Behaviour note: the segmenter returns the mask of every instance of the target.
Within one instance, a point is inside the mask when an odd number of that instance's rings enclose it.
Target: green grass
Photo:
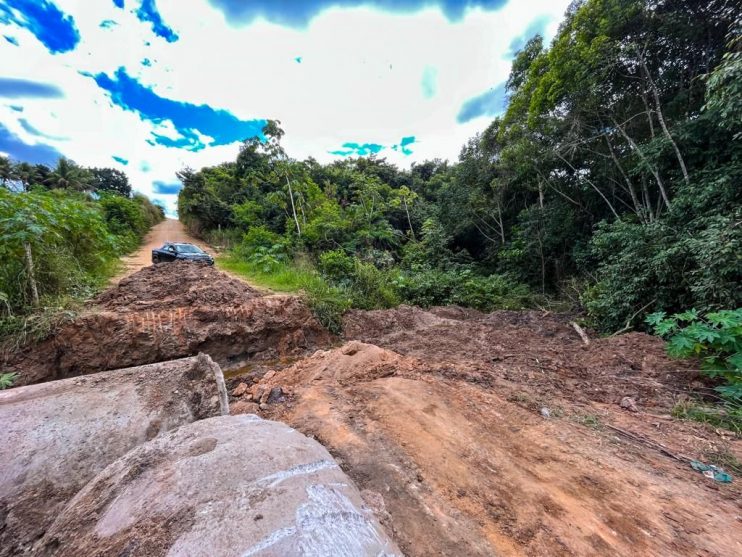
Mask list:
[[[232,254],[228,254],[217,257],[218,267],[245,278],[257,286],[268,288],[277,292],[292,293],[298,293],[323,280],[313,269],[293,264],[278,263],[273,265],[267,266],[244,260]]]
[[[728,403],[716,405],[707,405],[692,401],[685,401],[676,404],[673,408],[671,413],[673,417],[681,419],[690,420],[729,430],[738,436],[742,436],[742,409],[741,405]]]
[[[352,305],[351,296],[344,289],[331,285],[307,263],[299,262],[286,263],[278,262],[268,265],[244,260],[232,254],[218,257],[217,263],[220,268],[245,278],[254,285],[283,293],[295,293],[303,296],[318,321],[332,333],[339,334],[342,328],[342,316]]]

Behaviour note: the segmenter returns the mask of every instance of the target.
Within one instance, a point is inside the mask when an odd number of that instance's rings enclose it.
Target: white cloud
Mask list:
[[[405,136],[416,136],[411,157],[387,148],[380,154],[401,165],[434,157],[455,159],[464,141],[490,123],[488,118],[478,118],[461,125],[455,121],[463,103],[508,79],[509,61],[503,57],[510,45],[539,16],[551,16],[547,37],[553,34],[570,0],[511,1],[497,12],[475,10],[453,24],[437,8],[406,15],[384,13],[367,8],[331,9],[316,17],[304,31],[258,21],[246,27],[233,27],[206,1],[159,0],[157,4],[164,20],[181,38],[172,44],[154,35],[150,25],[140,22],[132,12],[132,0],[125,10],[116,9],[111,1],[91,2],[57,0],[60,8],[74,17],[82,39],[74,51],[52,56],[30,33],[13,28],[11,34],[19,39],[20,48],[0,40],[1,75],[57,84],[65,93],[65,98],[0,102],[0,116],[8,128],[29,143],[40,140],[24,131],[18,123],[19,114],[6,107],[10,104],[23,104],[26,121],[47,135],[62,138],[46,141],[81,164],[120,167],[128,173],[136,189],[151,195],[153,180],[174,181],[174,173],[184,165],[197,167],[235,158],[237,146],[208,147],[196,153],[147,143],[152,131],[176,139],[177,131],[168,121],[158,126],[112,104],[102,89],[79,71],[111,74],[120,67],[165,98],[226,109],[241,119],[279,118],[286,132],[284,142],[289,153],[296,158],[312,156],[323,162],[337,157],[328,154],[346,142],[396,144]],[[427,98],[421,82],[423,76],[435,86]],[[130,161],[126,167],[112,160],[113,154]],[[104,29],[99,24],[109,18],[119,23]],[[143,162],[152,166],[149,172],[141,171]],[[153,62],[148,68],[141,63],[146,57]]]

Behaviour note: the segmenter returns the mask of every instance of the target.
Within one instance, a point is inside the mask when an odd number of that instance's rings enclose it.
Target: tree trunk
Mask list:
[[[501,237],[503,245],[506,243],[505,233],[504,229],[502,213],[501,207],[501,203],[502,202],[498,201],[497,205],[499,221],[498,222]]]
[[[621,220],[621,219],[615,208],[610,201],[596,185],[592,181],[587,178],[584,178],[587,182],[605,202],[610,210],[617,220]],[[573,172],[577,173],[577,171],[572,164],[567,161],[561,154],[555,151],[556,156],[561,159],[564,163],[568,165]]]
[[[661,106],[659,94],[658,90],[650,74],[645,62],[644,57],[640,55],[640,62],[649,83],[655,103],[658,120],[663,131],[666,137],[671,144],[674,150],[680,166],[686,185],[689,185],[689,175],[684,160],[677,144],[671,135],[665,121]]]
[[[608,147],[611,156],[615,164],[627,185],[631,197],[634,204],[635,210],[641,221],[644,222],[645,218],[644,212],[633,185],[627,174],[626,174],[615,153],[612,147],[610,140],[607,135],[604,137]]]
[[[408,207],[408,205],[405,198],[403,196],[403,201],[405,208],[407,218],[410,231],[413,241],[416,240],[414,230],[412,225]]]
[[[298,235],[301,236],[301,230],[299,222],[297,215],[293,196],[293,192],[290,181],[288,176],[288,172],[286,170],[285,176],[288,186],[291,203],[293,217],[296,225]]]
[[[39,305],[39,296],[35,276],[33,259],[31,246],[29,242],[25,242],[24,245],[25,255],[29,276],[29,282],[31,289],[34,307]]]
[[[614,124],[632,148],[640,157],[647,166],[654,177],[660,190],[661,196],[668,208],[670,208],[670,202],[662,180],[657,169],[649,161],[638,146],[618,122],[614,119]]]

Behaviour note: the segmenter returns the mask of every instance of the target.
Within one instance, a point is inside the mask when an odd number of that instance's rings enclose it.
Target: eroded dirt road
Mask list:
[[[690,469],[690,459],[730,463],[742,457],[742,441],[730,433],[701,424],[676,420],[669,414],[676,403],[707,388],[692,364],[667,359],[662,341],[637,332],[584,344],[564,316],[532,311],[481,313],[456,307],[349,312],[343,322],[343,338],[334,338],[321,328],[301,299],[295,296],[268,296],[213,268],[184,262],[142,268],[99,296],[86,313],[61,326],[49,339],[19,351],[5,367],[26,383],[158,361],[205,352],[229,371],[231,413],[254,413],[286,423],[321,442],[355,482],[395,542],[409,556],[452,555],[591,555],[716,556],[742,555],[742,479],[736,473],[733,484],[720,484]]]
[[[124,268],[114,281],[117,282],[122,278],[152,264],[151,257],[152,250],[160,247],[166,242],[170,241],[174,242],[191,243],[196,245],[213,255],[213,252],[207,244],[202,241],[195,238],[188,233],[185,227],[179,220],[173,219],[166,219],[152,228],[145,238],[143,244],[137,251],[130,255],[123,258]]]

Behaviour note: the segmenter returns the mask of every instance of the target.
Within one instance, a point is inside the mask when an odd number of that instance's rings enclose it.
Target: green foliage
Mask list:
[[[352,306],[352,302],[348,297],[347,293],[341,288],[329,285],[326,281],[313,278],[304,283],[302,288],[306,294],[306,298],[311,310],[319,322],[333,334],[340,334],[342,330],[342,316]]]
[[[320,254],[318,262],[318,269],[325,277],[332,281],[341,283],[345,281],[350,281],[355,271],[355,262],[354,258],[348,255],[342,250],[332,250]]]
[[[453,304],[470,307],[484,311],[491,311],[497,309],[519,309],[532,306],[536,300],[528,287],[502,275],[479,276],[468,269],[464,269],[446,271],[431,269],[421,269],[413,273],[401,273],[395,281],[395,285],[403,302],[424,307]]]
[[[21,317],[31,310],[41,311],[45,307],[56,307],[58,298],[67,296],[78,297],[88,296],[109,277],[116,267],[121,253],[135,248],[150,227],[164,218],[162,210],[151,204],[145,196],[136,196],[132,199],[112,194],[103,195],[97,201],[87,194],[61,189],[50,191],[38,189],[28,192],[12,192],[0,188],[0,258],[4,262],[0,269],[0,314],[6,321],[16,314],[23,329],[32,326]],[[1,328],[15,328],[8,321]]]
[[[278,122],[268,122],[264,141],[256,138],[244,142],[235,161],[180,173],[179,215],[195,233],[231,230],[245,238],[234,252],[256,270],[269,270],[271,277],[282,276],[297,255],[315,262],[324,282],[341,290],[354,307],[386,307],[400,300],[423,305],[454,303],[485,309],[522,307],[535,303],[534,290],[542,297],[558,295],[566,284],[585,286],[581,296],[570,292],[578,307],[587,309],[592,325],[605,333],[642,326],[644,315],[659,308],[672,313],[693,306],[704,312],[741,305],[742,247],[742,144],[739,140],[741,96],[739,22],[725,0],[679,3],[674,0],[586,0],[572,3],[551,45],[536,35],[515,55],[507,85],[508,105],[504,113],[463,145],[457,162],[425,161],[403,170],[375,156],[326,163],[292,160],[281,145],[283,134]]]
[[[694,357],[700,359],[702,371],[711,378],[723,378],[726,383],[716,389],[725,399],[737,405],[742,405],[742,308],[734,310],[724,310],[702,314],[695,309],[669,316],[662,312],[652,313],[645,319],[656,334],[669,339],[667,349],[669,355],[676,358],[685,358]]]
[[[118,237],[121,246],[124,251],[130,251],[137,247],[140,239],[150,226],[146,221],[140,205],[137,201],[117,195],[108,194],[100,197],[100,204],[109,230]]]
[[[0,376],[0,390],[6,389],[12,386],[17,378],[18,374],[16,373],[2,373]]]
[[[118,254],[116,237],[108,230],[102,212],[96,204],[79,196],[62,192],[13,194],[0,190],[0,258],[3,262],[0,272],[0,290],[7,298],[8,309],[15,312],[22,311],[32,304],[32,286],[35,282],[40,297],[55,296],[70,292],[80,292],[102,280],[110,270]],[[33,266],[32,275],[28,254],[30,253]]]
[[[374,309],[394,307],[399,304],[399,299],[392,283],[391,272],[379,269],[372,263],[364,262],[349,256],[341,250],[334,250],[320,254],[318,265],[320,272],[328,282],[346,291],[349,295],[352,307],[360,309]]]
[[[112,193],[129,198],[132,194],[132,189],[126,174],[118,170],[110,168],[90,168],[91,178],[91,186],[93,190],[102,193]]]
[[[740,122],[742,122],[742,22],[738,21],[737,25],[729,31],[729,52],[725,53],[720,64],[708,75],[707,86],[707,102],[705,106],[707,110],[717,113],[719,126],[735,132],[735,140],[742,138],[742,130],[740,130]]]

